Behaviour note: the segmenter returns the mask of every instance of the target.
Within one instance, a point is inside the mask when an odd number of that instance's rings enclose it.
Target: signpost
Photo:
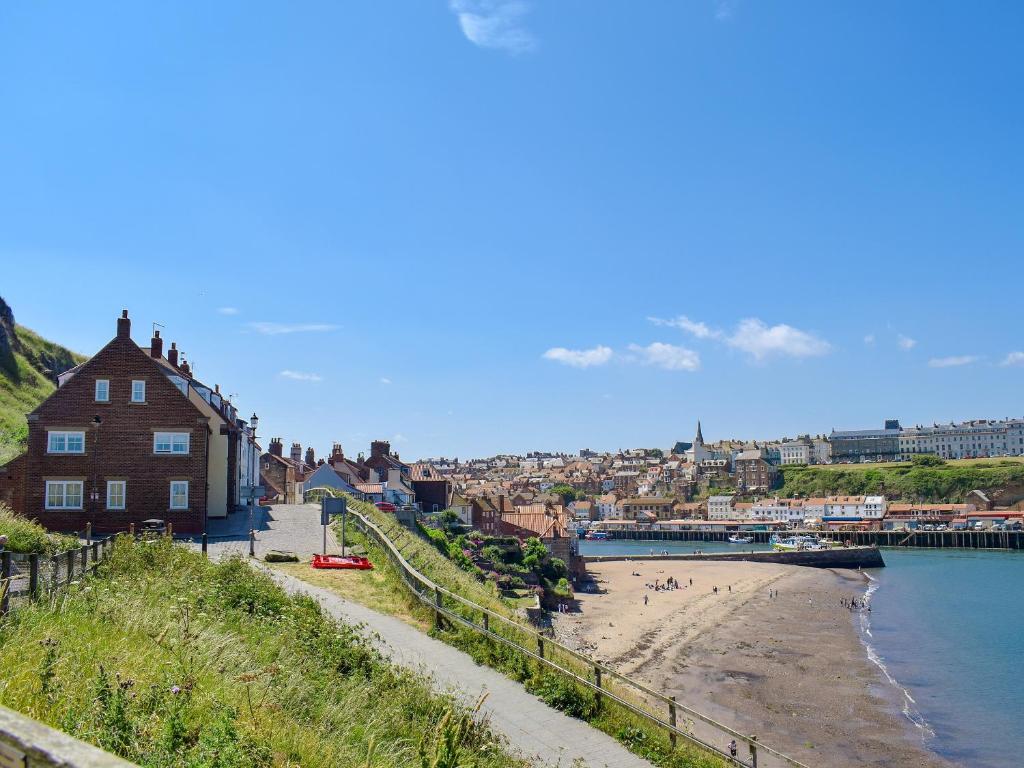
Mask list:
[[[325,494],[322,499],[321,510],[321,520],[323,527],[323,554],[327,555],[327,528],[331,517],[341,514],[342,518],[342,554],[345,555],[345,535],[347,516],[347,502],[345,498],[332,497]]]

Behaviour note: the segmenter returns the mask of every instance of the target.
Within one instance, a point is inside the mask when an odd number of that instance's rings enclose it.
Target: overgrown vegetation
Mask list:
[[[72,536],[50,533],[36,522],[18,515],[4,505],[0,503],[0,534],[9,537],[5,548],[16,553],[37,553],[45,555],[52,555],[78,546],[78,540]]]
[[[260,768],[271,765],[449,768],[501,768],[520,764],[503,751],[486,726],[448,697],[436,696],[425,679],[391,665],[354,629],[329,619],[313,599],[291,596],[238,558],[215,564],[165,539],[143,544],[122,536],[97,576],[48,602],[20,607],[0,622],[0,702],[144,766],[206,766],[210,768]]]
[[[779,494],[790,497],[799,496],[856,495],[867,494],[884,495],[891,499],[919,502],[962,501],[971,490],[979,489],[989,494],[1010,486],[1024,486],[1024,464],[1015,461],[994,459],[989,461],[966,464],[953,462],[947,463],[932,456],[922,456],[918,462],[889,465],[789,466],[780,467],[782,485]]]

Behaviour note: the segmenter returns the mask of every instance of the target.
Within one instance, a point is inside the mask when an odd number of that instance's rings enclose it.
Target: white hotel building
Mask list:
[[[904,428],[898,437],[900,458],[909,461],[913,455],[933,454],[945,459],[950,459],[1024,455],[1024,419],[978,420],[966,422]]]

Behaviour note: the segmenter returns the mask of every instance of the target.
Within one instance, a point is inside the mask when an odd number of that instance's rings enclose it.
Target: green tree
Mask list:
[[[578,498],[580,498],[584,495],[572,486],[566,483],[561,483],[553,486],[550,490],[551,493],[561,496],[564,505],[567,505]]]

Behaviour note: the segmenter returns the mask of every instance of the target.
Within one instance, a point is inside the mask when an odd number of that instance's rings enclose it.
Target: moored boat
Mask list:
[[[753,542],[753,538],[736,535],[728,536],[728,542],[735,544],[747,544]]]

